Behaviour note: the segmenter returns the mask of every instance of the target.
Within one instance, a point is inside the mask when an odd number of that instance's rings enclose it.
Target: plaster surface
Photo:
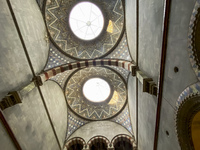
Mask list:
[[[43,17],[39,7],[36,1],[37,0],[11,0],[11,2],[17,21],[28,51],[29,56],[31,60],[34,70],[37,74],[41,72],[44,68],[48,57],[49,45],[47,37],[47,33]]]
[[[23,97],[23,99],[22,103],[6,109],[3,111],[6,119],[15,135],[19,143],[23,150],[57,150],[59,149],[58,144],[55,137],[46,112],[37,88],[35,88],[29,93]]]
[[[194,72],[190,63],[188,52],[187,50],[188,46],[187,40],[188,36],[187,36],[189,28],[189,24],[193,9],[195,4],[195,0],[188,1],[186,0],[173,0],[171,6],[171,13],[169,22],[170,22],[169,26],[168,41],[167,46],[166,63],[164,85],[163,97],[175,108],[175,105],[178,98],[182,91],[188,86],[196,82],[197,82],[197,78]],[[175,66],[179,68],[179,72],[175,73],[174,68]]]
[[[174,117],[175,115],[175,111],[173,107],[164,99],[162,101],[161,111],[160,126],[159,131],[158,146],[158,150],[180,150],[180,148],[176,134],[175,127],[175,121]],[[170,133],[169,134],[168,136],[166,132]]]
[[[164,0],[141,0],[143,1],[139,1],[139,44],[138,61],[140,69],[140,70],[144,72],[148,77],[153,78],[154,82],[157,83],[159,74],[160,66],[161,44],[162,46],[162,32],[163,12],[164,8],[163,4]]]
[[[157,97],[155,96],[153,96],[147,93],[144,93],[142,92],[143,86],[138,80],[138,95],[139,99],[138,104],[138,146],[139,150],[151,150],[153,149],[154,141],[155,125],[156,117],[157,101]]]
[[[133,130],[133,132],[136,140],[136,135],[135,137],[136,133],[136,77],[133,77],[130,73],[128,80],[128,100],[130,115],[131,123]]]
[[[41,88],[45,101],[47,105],[48,110],[53,123],[61,146],[63,145],[65,140],[67,129],[67,106],[63,91],[62,90],[56,82],[48,80],[50,81],[45,82],[43,86],[41,86]]]
[[[11,139],[8,134],[6,130],[1,121],[0,122],[0,136],[1,134],[0,143],[0,149],[5,150],[16,150],[15,146],[14,145],[11,140]]]
[[[0,26],[1,24],[0,33],[0,63],[0,100],[10,91],[12,91],[18,89],[22,86],[23,86],[27,85],[30,81],[32,77],[32,74],[30,69],[24,52],[15,27],[9,10],[7,4],[5,0],[0,0],[1,3],[0,8]]]
[[[136,1],[134,0],[126,0],[125,3],[125,8],[126,6],[125,12],[126,28],[127,35],[128,47],[129,45],[130,54],[133,60],[136,62],[138,58],[136,56]]]
[[[118,124],[110,121],[96,121],[87,124],[81,127],[72,134],[69,139],[71,139],[75,137],[80,137],[84,139],[86,143],[93,137],[95,136],[99,136],[100,135],[106,137],[111,143],[111,141],[116,135],[121,134],[125,134],[131,136],[131,134],[125,128]]]

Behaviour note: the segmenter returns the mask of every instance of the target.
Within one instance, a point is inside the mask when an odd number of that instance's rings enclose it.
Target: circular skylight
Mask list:
[[[83,93],[85,97],[89,100],[93,102],[102,102],[106,100],[109,96],[111,91],[111,89],[108,83],[104,80],[100,78],[92,78],[85,82],[85,84],[83,86]]]
[[[72,9],[69,18],[69,24],[71,29],[75,35],[81,39],[86,40],[91,40],[96,38],[101,32],[103,28],[104,24],[104,18],[102,13],[100,9],[94,4],[90,2],[80,2]]]

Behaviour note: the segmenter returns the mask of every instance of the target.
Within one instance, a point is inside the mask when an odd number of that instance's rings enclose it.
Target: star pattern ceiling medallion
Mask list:
[[[88,0],[87,2],[91,2],[99,8],[103,15],[104,20],[103,23],[103,28],[100,33],[97,34],[98,36],[95,35],[95,38],[88,41],[77,37],[75,34],[76,30],[72,31],[74,28],[70,28],[70,14],[72,9],[78,4],[82,2],[78,0],[47,0],[45,7],[45,19],[48,31],[50,35],[51,39],[58,49],[63,52],[67,55],[76,59],[92,59],[102,57],[106,55],[112,51],[117,43],[119,42],[122,34],[123,34],[124,22],[124,13],[123,6],[121,0],[91,0],[93,1]],[[81,33],[83,29],[85,33],[90,32],[93,34],[93,30],[97,30],[94,25],[98,25],[93,20],[99,19],[99,16],[91,8],[91,17],[83,26],[81,29],[80,22],[80,17],[77,21],[73,22],[74,25],[77,24],[78,28],[77,28]],[[90,37],[87,38],[90,39]],[[84,10],[83,13],[84,15]]]
[[[75,72],[69,79],[66,84],[65,93],[66,99],[69,106],[73,112],[74,112],[81,117],[86,119],[93,120],[101,120],[110,118],[114,116],[120,112],[124,107],[126,103],[127,95],[126,84],[121,76],[114,71],[110,69],[103,67],[89,67]],[[98,78],[105,80],[109,85],[110,87],[110,94],[106,100],[99,102],[93,102],[85,97],[83,91],[83,87],[85,83],[91,79],[95,79]],[[92,88],[90,92],[94,92]],[[99,91],[98,93],[97,91],[97,97],[98,95]],[[101,86],[104,84],[100,84]]]

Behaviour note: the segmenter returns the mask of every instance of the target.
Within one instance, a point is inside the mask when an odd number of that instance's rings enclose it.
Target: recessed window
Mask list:
[[[90,2],[81,2],[74,6],[70,13],[69,20],[69,24],[72,31],[78,38],[85,40],[91,40],[96,38],[101,32],[103,28],[104,24],[104,18],[102,13],[100,9],[94,4]]]
[[[93,78],[88,80],[87,80],[83,86],[83,93],[85,97],[89,100],[93,102],[102,102],[106,100],[109,96],[111,92],[111,89],[107,81],[104,80],[100,78]]]

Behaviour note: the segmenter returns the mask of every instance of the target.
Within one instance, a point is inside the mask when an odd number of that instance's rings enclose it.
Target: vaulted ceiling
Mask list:
[[[177,136],[175,125],[181,124],[182,118],[177,116],[175,123],[174,117],[177,112],[181,115],[190,113],[184,110],[180,110],[185,101],[195,99],[193,96],[198,94],[200,90],[199,86],[198,35],[199,30],[198,19],[199,1],[175,0],[168,6],[168,0],[143,0],[139,1],[127,0],[91,0],[100,10],[104,19],[103,26],[100,32],[96,35],[101,23],[99,16],[93,12],[92,7],[84,10],[81,15],[85,16],[84,12],[90,12],[89,20],[85,23],[79,15],[75,20],[78,31],[89,37],[95,35],[94,39],[87,40],[79,38],[69,23],[71,11],[82,0],[2,0],[0,8],[0,39],[0,100],[1,108],[8,105],[10,107],[1,110],[0,132],[2,136],[0,140],[0,147],[7,150],[20,149],[63,149],[64,144],[71,139],[78,137],[83,139],[86,143],[96,136],[106,137],[107,141],[112,141],[118,135],[125,135],[133,139],[140,150],[155,149],[180,149],[179,143],[181,133]],[[89,89],[91,94],[96,87],[100,90],[106,89],[110,91],[107,97],[100,102],[93,102],[86,95],[83,89],[87,82],[97,78],[107,82],[108,88],[102,82],[96,83],[93,89]],[[17,93],[21,103],[6,103],[12,95]],[[168,27],[165,22],[169,13]],[[162,54],[165,48],[166,53]]]

